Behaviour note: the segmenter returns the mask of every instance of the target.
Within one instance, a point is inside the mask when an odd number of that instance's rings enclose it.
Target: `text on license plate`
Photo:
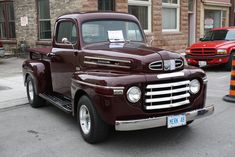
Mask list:
[[[207,62],[205,61],[198,61],[199,66],[202,67],[206,66],[207,64]]]
[[[181,126],[186,125],[186,115],[184,114],[180,114],[182,115],[176,115],[168,116],[167,119],[167,127],[170,128]]]

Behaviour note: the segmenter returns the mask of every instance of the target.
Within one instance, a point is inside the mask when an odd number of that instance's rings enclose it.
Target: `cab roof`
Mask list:
[[[97,19],[110,19],[119,20],[117,19],[125,20],[138,21],[136,17],[127,13],[115,12],[78,12],[76,13],[71,13],[62,15],[59,17],[57,18],[60,19],[69,18],[76,19],[81,22],[86,21]]]
[[[235,30],[235,26],[230,26],[226,27],[216,28],[212,29],[212,31],[217,30]]]

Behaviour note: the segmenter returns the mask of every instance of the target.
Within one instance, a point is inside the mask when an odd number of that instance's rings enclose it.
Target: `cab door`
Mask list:
[[[51,59],[50,65],[51,69],[52,87],[54,92],[62,94],[68,97],[71,97],[71,79],[72,75],[75,71],[78,64],[78,54],[77,56],[79,46],[78,35],[78,29],[77,24],[75,20],[67,19],[68,20],[64,19],[59,21],[56,24],[56,34],[54,37],[53,44],[53,48],[51,54],[48,55]]]

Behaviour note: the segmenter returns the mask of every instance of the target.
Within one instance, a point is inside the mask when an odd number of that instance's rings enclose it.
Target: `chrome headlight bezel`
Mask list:
[[[141,92],[140,88],[136,86],[133,86],[129,88],[126,94],[128,101],[132,103],[137,103],[141,98],[142,93]]]
[[[196,94],[200,91],[201,85],[199,80],[195,79],[194,79],[190,81],[189,90],[191,94]]]

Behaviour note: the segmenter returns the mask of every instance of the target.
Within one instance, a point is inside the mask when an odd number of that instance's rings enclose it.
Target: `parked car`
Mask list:
[[[223,65],[229,70],[231,69],[232,59],[232,57],[235,53],[235,27],[224,27],[222,28],[216,28],[206,33],[204,37],[199,40],[201,41],[194,44],[193,44],[189,47],[186,50],[186,60],[190,66],[191,65],[206,66]]]
[[[5,53],[5,52],[2,42],[0,40],[0,57],[4,57]]]
[[[80,13],[68,14],[61,16],[56,20],[52,48],[35,48],[29,49],[30,58],[23,63],[23,73],[28,99],[32,107],[38,107],[43,106],[45,100],[50,102],[64,111],[76,117],[82,136],[87,142],[92,143],[103,141],[108,135],[110,127],[114,127],[116,131],[127,131],[144,129],[165,126],[171,128],[190,124],[193,120],[207,116],[213,113],[214,109],[213,105],[205,107],[207,79],[206,75],[203,70],[198,68],[184,65],[184,59],[178,54],[162,49],[147,46],[144,33],[137,18],[130,14],[106,12],[106,13],[97,12],[91,13]]]

